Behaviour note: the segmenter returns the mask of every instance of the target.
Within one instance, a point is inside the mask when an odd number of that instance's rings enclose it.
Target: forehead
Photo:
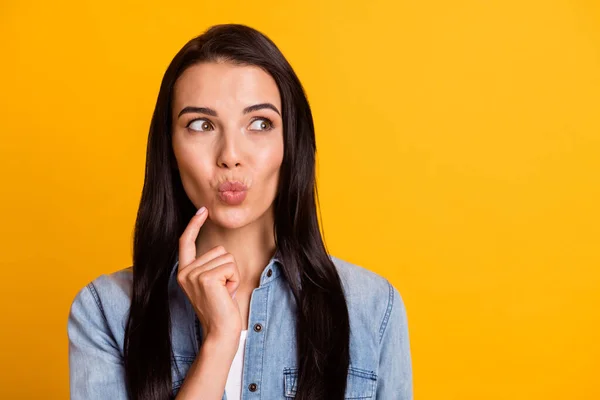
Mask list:
[[[237,65],[225,62],[209,62],[197,64],[187,68],[177,80],[174,87],[173,104],[175,112],[186,106],[206,106],[218,108],[242,109],[250,105],[269,102],[281,110],[281,104],[279,91],[275,81],[270,75],[259,67],[246,65]]]

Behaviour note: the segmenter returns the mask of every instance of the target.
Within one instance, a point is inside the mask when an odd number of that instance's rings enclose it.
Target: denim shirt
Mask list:
[[[385,278],[373,272],[330,255],[341,279],[348,307],[350,323],[350,356],[345,399],[413,400],[412,371],[406,312],[402,298],[397,289]],[[131,299],[132,279],[132,267],[97,277],[77,293],[71,305],[68,321],[70,392],[72,400],[110,399],[115,400],[127,399],[123,353],[124,333]],[[276,400],[294,399],[297,388],[297,360],[294,345],[296,341],[295,322],[296,304],[290,288],[281,270],[282,266],[278,258],[273,257],[261,273],[259,286],[253,290],[249,308],[248,331],[244,351],[241,400]],[[177,393],[202,343],[200,326],[192,306],[176,279],[178,270],[176,261],[171,273],[169,283],[169,302],[172,324],[171,339],[174,358],[172,368],[173,398]],[[227,400],[224,392],[222,399]]]

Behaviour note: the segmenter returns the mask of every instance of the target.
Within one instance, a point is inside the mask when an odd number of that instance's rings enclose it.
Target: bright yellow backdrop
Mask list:
[[[4,0],[0,6],[0,94],[1,248],[0,310],[2,317],[0,399],[68,398],[66,315],[75,293],[92,278],[130,265],[132,230],[142,185],[147,130],[162,75],[170,59],[186,41],[215,23],[236,22],[252,25],[269,35],[288,57],[305,86],[313,107],[318,139],[320,196],[327,243],[330,253],[388,276],[404,297],[408,312],[413,357],[415,400],[534,399],[600,399],[600,345],[600,5],[595,0],[341,1],[141,1],[51,2]]]

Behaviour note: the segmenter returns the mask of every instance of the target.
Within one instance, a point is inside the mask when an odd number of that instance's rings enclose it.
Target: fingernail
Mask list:
[[[232,295],[232,299],[234,299],[237,292],[237,291],[238,290],[234,291]]]
[[[196,215],[199,215],[203,213],[206,209],[206,207],[202,206],[201,208],[197,210]]]

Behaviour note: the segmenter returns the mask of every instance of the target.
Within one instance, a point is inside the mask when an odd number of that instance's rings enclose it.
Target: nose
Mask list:
[[[241,165],[241,155],[239,145],[236,141],[235,135],[231,132],[229,133],[225,133],[221,136],[221,140],[220,146],[217,157],[217,165],[222,168],[233,168],[237,167]]]

